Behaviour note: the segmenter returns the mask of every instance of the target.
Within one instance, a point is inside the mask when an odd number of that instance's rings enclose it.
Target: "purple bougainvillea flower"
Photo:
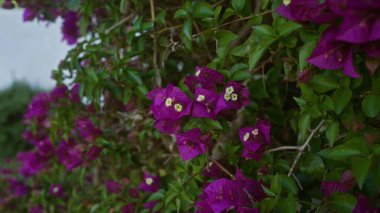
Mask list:
[[[29,187],[24,183],[23,182],[13,178],[9,180],[9,190],[12,194],[13,196],[18,197],[26,196],[29,191]]]
[[[65,14],[64,19],[61,30],[62,30],[63,35],[63,39],[61,40],[66,40],[69,45],[72,45],[76,43],[78,38],[80,37],[80,30],[78,26],[79,16],[76,12],[70,11]]]
[[[208,177],[213,178],[211,179],[216,179],[227,178],[228,176],[224,171],[220,169],[220,167],[216,165],[216,164],[211,161],[206,168],[202,171],[202,175]]]
[[[121,183],[120,183],[116,181],[111,180],[107,181],[105,185],[106,185],[107,191],[110,193],[116,194],[120,194],[124,187]]]
[[[153,103],[151,107],[153,112],[153,114],[156,120],[167,120],[176,121],[185,116],[190,114],[191,106],[192,102],[179,88],[175,87],[170,83],[166,88],[157,93]]]
[[[360,194],[359,195],[357,198],[357,201],[355,206],[352,212],[353,213],[377,213],[378,211],[370,205],[369,199],[364,196]]]
[[[147,202],[142,206],[146,209],[150,209],[148,210],[152,211],[154,207],[158,204],[158,201],[150,201],[148,202]]]
[[[328,9],[327,4],[319,4],[319,0],[293,0],[287,5],[281,4],[276,10],[277,13],[286,18],[293,21],[300,22],[304,22],[309,21],[320,24],[335,21],[337,16]]]
[[[249,92],[247,88],[243,85],[239,83],[232,81],[227,84],[225,89],[219,97],[216,106],[215,110],[215,114],[217,114],[222,111],[225,110],[236,110],[248,105],[249,103]]]
[[[136,205],[136,204],[137,203],[133,202],[131,203],[130,203],[122,207],[121,212],[124,213],[135,213]]]
[[[25,8],[23,14],[23,20],[24,22],[28,21],[32,21],[36,16],[37,15],[36,11],[32,10],[34,9],[29,8]]]
[[[145,192],[149,192],[153,193],[159,190],[160,186],[160,177],[158,176],[151,176],[148,172],[144,172],[144,179],[140,184],[138,188],[143,191]]]
[[[78,146],[75,143],[75,142],[69,139],[67,142],[63,141],[59,144],[56,150],[56,154],[58,158],[58,161],[65,166],[67,171],[71,171],[72,169],[76,168],[82,164],[83,160],[82,152],[80,151]]]
[[[237,213],[260,213],[260,210],[257,208],[242,207],[238,207],[237,209]]]
[[[258,160],[261,158],[262,152],[264,147],[270,144],[270,131],[271,127],[269,122],[264,120],[261,120],[256,123],[255,127],[251,127],[241,128],[239,131],[240,140],[243,142],[244,147],[243,152],[241,156],[248,159],[253,159]]]
[[[79,83],[76,83],[71,89],[70,91],[69,98],[73,103],[80,103],[81,101],[79,94],[79,91],[80,87]]]
[[[57,85],[50,93],[51,100],[53,101],[53,102],[65,97],[68,90],[67,86],[65,85]]]
[[[242,178],[234,180],[230,180],[223,178],[222,179],[216,180],[209,184],[204,188],[203,193],[199,196],[200,201],[195,204],[198,208],[197,212],[213,212],[218,213],[226,211],[226,210],[239,209],[242,211],[245,208],[251,209],[253,205],[252,197],[258,201],[262,199],[263,190],[259,184],[254,180],[246,178]],[[258,188],[261,192],[257,192]],[[257,193],[261,194],[257,197]]]
[[[54,148],[49,138],[46,138],[46,139],[39,141],[36,145],[38,151],[40,155],[45,157],[45,159],[47,159],[51,157],[54,153]]]
[[[97,146],[92,146],[89,150],[86,155],[87,158],[91,160],[96,160],[99,156],[102,150],[102,148]]]
[[[177,144],[179,151],[182,160],[188,160],[192,159],[201,154],[206,152],[206,146],[209,142],[210,138],[207,134],[202,136],[201,130],[199,128],[195,128],[183,133],[177,133],[176,136]]]
[[[5,9],[10,9],[14,8],[15,5],[13,4],[12,0],[4,0],[3,5],[2,3],[2,8]]]
[[[347,192],[352,188],[355,186],[355,181],[352,175],[351,171],[348,170],[343,173],[340,181],[323,181],[321,185],[321,189],[326,197],[330,197],[334,192]]]
[[[43,213],[43,209],[42,206],[31,206],[33,207],[29,208],[29,213]]]
[[[59,184],[52,184],[49,191],[52,196],[57,197],[62,197],[64,196],[64,192],[62,186]]]
[[[48,93],[40,93],[33,97],[33,98],[28,107],[27,111],[24,115],[24,118],[28,120],[32,120],[35,119],[38,121],[42,121],[47,117],[49,110],[50,97]]]
[[[76,122],[76,126],[79,131],[79,135],[86,141],[90,143],[96,140],[96,139],[100,134],[101,136],[101,130],[97,128],[94,126],[92,121],[88,118],[77,118]]]
[[[200,87],[204,89],[211,90],[216,90],[216,86],[219,84],[223,84],[224,80],[224,78],[222,74],[217,71],[207,67],[203,66],[202,67],[196,66],[195,69],[195,76],[188,76],[185,78],[184,83],[190,90],[190,91],[194,93],[197,87]]]
[[[17,157],[20,162],[22,163],[22,168],[21,166],[20,173],[22,174],[26,177],[37,174],[38,173],[44,168],[46,160],[44,156],[40,155],[39,152],[27,151],[26,152],[22,152],[18,153]]]
[[[380,18],[377,14],[367,11],[349,10],[345,12],[342,24],[340,25],[338,34],[335,40],[344,41],[350,43],[356,44],[365,43],[371,41],[376,40],[380,38],[380,29],[376,28],[375,24],[376,25],[380,26]]]
[[[325,69],[343,69],[343,73],[349,77],[356,78],[360,77],[358,73],[355,72],[355,68],[353,62],[353,51],[351,46],[346,43],[337,41],[335,39],[337,35],[337,30],[331,27],[325,31],[322,36],[321,39],[311,55],[308,60],[308,62],[320,68]]]
[[[215,108],[218,98],[219,97],[217,93],[212,90],[208,90],[198,87],[197,87],[195,91],[195,99],[193,103],[192,116],[197,117],[202,117],[206,118],[215,119],[215,115],[214,112]]]
[[[178,121],[183,117],[190,114],[192,102],[179,88],[175,87],[170,83],[165,89],[155,89],[151,91],[148,95],[149,98],[154,99],[153,103],[151,106],[154,118],[156,119],[155,127],[162,132],[171,134],[179,130]]]
[[[154,124],[154,127],[160,131],[160,132],[168,134],[173,134],[179,131],[180,129],[180,123],[179,121],[163,120],[156,120]]]

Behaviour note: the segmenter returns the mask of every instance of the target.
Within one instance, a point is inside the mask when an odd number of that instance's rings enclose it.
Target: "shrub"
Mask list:
[[[19,174],[11,170],[3,181],[9,186],[1,191],[10,197],[3,199],[1,208],[33,211],[96,212],[193,212],[307,212],[311,211],[334,212],[375,212],[379,204],[380,167],[375,163],[379,156],[379,71],[378,25],[380,18],[377,11],[380,7],[378,1],[323,1],[247,1],[243,0],[221,1],[102,1],[18,1],[18,5],[25,7],[23,20],[54,21],[58,16],[64,19],[62,27],[63,41],[75,45],[52,75],[58,86],[49,93],[41,93],[34,97],[24,118],[29,125],[25,136],[35,146],[32,150],[17,154],[20,165]],[[19,199],[23,200],[22,205],[15,205]]]

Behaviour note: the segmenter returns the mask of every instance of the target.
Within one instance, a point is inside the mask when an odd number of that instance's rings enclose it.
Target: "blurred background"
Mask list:
[[[0,8],[0,108],[0,164],[6,162],[6,159],[14,156],[17,152],[28,148],[28,144],[22,140],[22,133],[25,127],[22,122],[24,113],[32,97],[39,91],[48,90],[54,86],[54,82],[51,78],[51,71],[55,69],[64,57],[70,48],[66,43],[62,42],[61,25],[61,19],[56,23],[47,25],[44,23],[36,21],[30,22],[23,22],[22,16],[24,11],[20,9],[5,10]],[[0,0],[0,5],[2,4],[2,0]]]

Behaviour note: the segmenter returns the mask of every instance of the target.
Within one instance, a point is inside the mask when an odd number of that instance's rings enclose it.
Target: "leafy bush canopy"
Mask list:
[[[29,127],[23,135],[35,148],[17,155],[20,168],[3,169],[0,209],[35,212],[242,212],[376,212],[379,207],[380,173],[379,160],[380,76],[378,71],[380,51],[379,1],[260,0],[202,1],[73,0],[69,1],[16,1],[4,0],[3,8],[12,8],[17,4],[24,8],[23,21],[39,20],[47,23],[63,17],[62,40],[75,46],[52,74],[58,85],[50,93],[41,93],[34,97],[24,118]]]

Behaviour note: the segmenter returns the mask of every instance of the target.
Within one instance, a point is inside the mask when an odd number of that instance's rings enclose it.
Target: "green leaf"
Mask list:
[[[269,46],[276,40],[274,39],[270,39],[259,43],[255,48],[253,48],[249,55],[249,60],[248,65],[249,63],[249,69],[252,70],[257,64],[263,55],[266,51]]]
[[[339,131],[339,122],[335,121],[331,121],[333,122],[329,122],[326,127],[326,136],[329,142],[329,144],[331,147],[333,146],[336,139],[338,135]]]
[[[176,11],[174,17],[174,19],[181,18],[186,18],[188,15],[187,11],[183,9],[180,9]]]
[[[329,77],[322,75],[317,75],[315,76],[314,76],[310,82],[309,82],[313,89],[317,91],[322,93],[335,89],[337,89],[339,86],[337,82]]]
[[[298,124],[299,132],[301,139],[301,141],[304,141],[306,137],[306,135],[309,129],[311,120],[310,114],[306,113],[302,114],[299,120]]]
[[[370,94],[363,99],[362,103],[362,107],[363,111],[368,117],[373,118],[377,116],[380,112],[380,95]]]
[[[277,174],[273,177],[272,175],[271,187],[271,191],[274,192],[274,193],[279,195],[281,192],[282,187],[281,184],[280,178],[278,174]]]
[[[210,17],[214,16],[214,11],[211,5],[207,3],[203,2],[199,2],[194,5],[194,10],[193,17],[197,18],[201,18]]]
[[[276,38],[276,36],[274,32],[272,27],[268,25],[261,25],[259,26],[255,26],[253,27],[253,31],[258,37],[262,39],[267,40],[271,39]]]
[[[334,102],[335,113],[339,115],[347,105],[351,99],[352,95],[352,93],[350,89],[344,88],[338,88],[334,93],[332,97]]]
[[[277,205],[278,199],[272,198],[265,198],[265,199],[259,202],[259,206],[260,210],[261,213],[267,213],[271,212],[273,208]]]
[[[337,193],[333,193],[329,198],[327,202],[328,207],[335,212],[344,213],[351,213],[356,203],[356,198],[352,195],[344,193],[336,192]]]
[[[232,76],[232,79],[236,81],[243,81],[252,77],[252,74],[249,72],[245,70],[241,70],[234,72]]]
[[[218,43],[220,47],[224,47],[228,45],[233,41],[237,39],[238,37],[237,35],[230,31],[225,30],[221,30],[216,33],[216,37],[218,41]]]
[[[311,53],[314,49],[316,45],[316,42],[309,42],[307,43],[306,43],[300,48],[299,53],[299,63],[298,67],[299,71],[303,71],[306,66],[307,66],[308,62],[306,60],[311,54]]]
[[[239,13],[243,10],[245,2],[245,0],[232,0],[231,3],[232,6],[235,10],[236,11]]]
[[[139,75],[135,72],[130,70],[129,71],[128,69],[127,74],[129,78],[129,79],[134,80],[132,81],[136,83],[136,84],[140,85],[142,84],[142,80]]]
[[[361,189],[365,180],[367,176],[372,163],[372,161],[370,158],[366,157],[356,157],[352,159],[352,172],[357,182],[360,189]]]
[[[182,30],[182,34],[181,38],[182,38],[185,45],[187,49],[191,50],[192,48],[192,20],[190,19],[186,19],[184,22],[183,28]]]
[[[363,138],[358,137],[352,139],[345,143],[337,146],[330,150],[326,150],[319,153],[326,158],[339,161],[340,160],[345,160],[348,158],[361,155],[369,155],[368,146],[366,142]]]
[[[320,179],[323,177],[325,169],[324,163],[322,159],[317,155],[312,153],[308,153],[304,158],[304,160],[300,162],[300,170],[305,174],[315,179]]]
[[[289,34],[295,31],[296,30],[300,29],[303,26],[294,22],[286,21],[276,28],[276,32],[277,32],[279,36],[284,36]]]
[[[282,213],[295,213],[296,211],[296,203],[295,198],[293,194],[289,193],[287,197],[288,198],[281,198],[279,201],[279,205],[281,212]]]

